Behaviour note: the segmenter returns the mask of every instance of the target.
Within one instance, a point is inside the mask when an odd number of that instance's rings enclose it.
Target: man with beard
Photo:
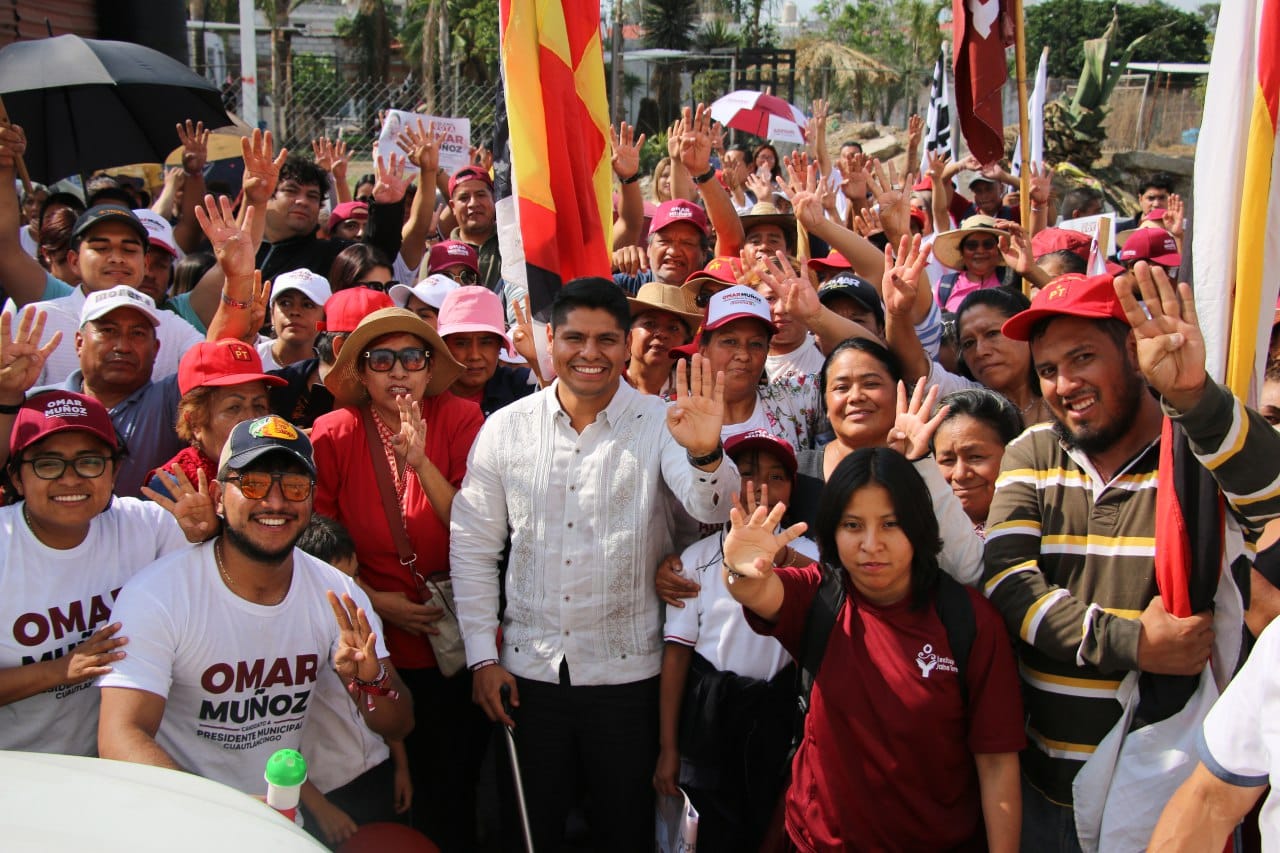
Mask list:
[[[316,474],[310,441],[291,424],[275,415],[239,423],[226,442],[210,494],[223,521],[222,534],[201,546],[174,553],[141,571],[121,591],[112,616],[128,627],[129,651],[103,679],[99,731],[100,757],[189,771],[253,795],[264,792],[262,774],[268,758],[279,748],[298,748],[320,667],[332,666],[350,691],[369,729],[387,738],[402,738],[412,727],[411,701],[393,669],[381,638],[370,632],[368,599],[351,578],[294,547],[311,519]]]
[[[1163,270],[1141,262],[1130,277],[1063,275],[1048,283],[1028,308],[1004,322],[1006,337],[1030,342],[1033,369],[1055,422],[1031,427],[1007,447],[989,515],[983,589],[1016,636],[1031,745],[1023,754],[1023,849],[1078,850],[1102,829],[1102,800],[1114,795],[1113,780],[1136,776],[1132,751],[1115,755],[1099,746],[1110,731],[1129,749],[1129,731],[1170,718],[1147,702],[1178,686],[1168,676],[1199,676],[1212,654],[1218,678],[1231,674],[1238,660],[1243,626],[1240,597],[1232,579],[1250,573],[1243,524],[1274,515],[1280,507],[1280,435],[1205,374],[1205,348],[1188,285],[1172,286]],[[1161,433],[1166,415],[1185,432],[1197,462],[1210,472],[1229,508],[1221,537],[1221,580],[1214,608],[1182,618],[1173,617],[1158,594],[1154,564],[1158,547],[1164,557],[1177,553],[1175,541],[1156,541],[1158,496],[1171,486],[1161,484]],[[1160,780],[1177,785],[1192,768],[1169,761],[1159,779],[1129,793],[1122,816],[1107,812],[1111,832],[1131,832],[1144,843],[1171,790],[1161,792]],[[1186,716],[1193,717],[1197,706],[1185,701]],[[1147,728],[1138,744],[1154,743]],[[1160,759],[1172,759],[1162,742]],[[1253,584],[1266,583],[1253,571]]]

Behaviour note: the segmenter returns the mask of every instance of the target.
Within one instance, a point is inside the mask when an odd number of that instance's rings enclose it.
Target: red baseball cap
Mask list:
[[[1107,274],[1088,276],[1077,274],[1066,274],[1053,279],[1035,295],[1030,307],[1008,319],[1002,326],[1003,335],[1013,340],[1028,341],[1032,327],[1041,319],[1053,317],[1072,316],[1093,319],[1113,318],[1128,322],[1115,292],[1112,275]]]
[[[828,255],[823,258],[815,258],[808,261],[808,268],[816,270],[821,269],[830,271],[837,270],[852,270],[851,264],[839,251],[831,250]]]
[[[702,270],[693,271],[685,280],[686,285],[705,279],[732,286],[738,284],[737,278],[741,271],[741,262],[739,258],[731,256],[718,256],[711,259]]]
[[[654,234],[672,224],[681,222],[693,225],[705,236],[709,236],[709,226],[706,214],[702,207],[695,203],[684,199],[672,199],[659,205],[653,216],[649,230],[650,235]]]
[[[288,384],[284,378],[265,374],[260,356],[254,348],[235,338],[226,338],[211,342],[201,342],[187,351],[181,358],[178,371],[179,392],[184,395],[200,387],[222,387],[256,381],[262,381],[269,385],[282,386]]]
[[[353,332],[364,317],[380,309],[395,307],[393,300],[387,293],[363,287],[352,287],[340,291],[332,295],[325,304],[325,320],[319,324],[319,330],[347,334]]]
[[[55,433],[77,430],[87,432],[100,439],[114,450],[119,449],[119,443],[114,426],[105,407],[95,398],[69,391],[56,390],[34,396],[23,403],[16,416],[10,434],[10,457],[14,458],[27,447]]]
[[[1037,258],[1050,253],[1064,250],[1073,252],[1082,258],[1088,260],[1092,239],[1085,233],[1073,230],[1051,227],[1042,230],[1034,235],[1031,241],[1033,256]]]
[[[433,245],[428,256],[427,269],[428,274],[433,274],[449,267],[460,265],[465,267],[478,274],[478,252],[474,247],[462,241],[444,240]]]
[[[1182,261],[1175,238],[1167,231],[1161,228],[1150,227],[1136,229],[1124,243],[1118,255],[1121,263],[1145,260],[1164,266],[1180,266]]]
[[[368,220],[369,208],[365,202],[351,201],[338,204],[333,209],[327,223],[327,230],[331,231],[344,221],[352,219]]]
[[[468,181],[482,181],[491,191],[493,187],[493,181],[488,171],[476,165],[470,165],[460,168],[450,179],[448,185],[448,194],[451,198],[457,186],[461,183]]]
[[[912,191],[922,192],[927,191],[931,191],[933,188],[933,184],[931,175],[926,174],[911,187]]]
[[[763,428],[757,428],[733,435],[724,441],[724,452],[733,459],[739,453],[753,450],[774,455],[784,465],[789,477],[794,478],[798,467],[796,454],[790,443],[784,439]]]
[[[909,218],[919,224],[922,229],[927,225],[927,219],[924,211],[913,207],[909,212]]]

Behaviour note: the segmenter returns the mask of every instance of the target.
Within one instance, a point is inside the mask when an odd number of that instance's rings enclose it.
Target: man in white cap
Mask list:
[[[89,294],[84,301],[79,326],[62,345],[73,347],[78,356],[78,366],[62,382],[35,389],[31,394],[58,389],[74,391],[97,399],[107,410],[127,452],[121,461],[114,493],[139,498],[148,473],[184,448],[173,427],[180,395],[176,373],[153,382],[154,366],[161,346],[157,330],[165,312],[158,311],[150,297],[129,286],[121,285]]]
[[[161,216],[153,211],[144,208],[133,211],[148,233],[148,240],[143,279],[138,289],[152,298],[159,308],[181,314],[176,308],[167,305],[167,296],[172,277],[175,262],[181,257],[171,225]]]
[[[304,267],[278,275],[272,283],[271,308],[269,318],[275,337],[260,342],[257,348],[266,371],[277,370],[294,363],[314,357],[316,339],[325,316],[324,307],[332,293],[329,281],[324,277]]]

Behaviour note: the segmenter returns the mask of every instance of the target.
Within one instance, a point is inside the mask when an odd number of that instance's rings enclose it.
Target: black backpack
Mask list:
[[[813,684],[822,662],[838,614],[844,603],[846,595],[842,576],[844,571],[823,564],[821,582],[808,612],[798,660],[797,683],[797,711],[790,756],[794,756],[803,738],[804,723],[809,709]],[[944,627],[956,666],[963,699],[967,707],[969,697],[965,678],[969,656],[976,634],[976,622],[972,603],[964,586],[944,572],[939,572],[935,600],[935,609]]]

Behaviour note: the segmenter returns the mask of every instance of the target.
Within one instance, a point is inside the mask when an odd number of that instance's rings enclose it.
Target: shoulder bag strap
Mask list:
[[[399,557],[401,564],[406,565],[417,581],[416,554],[409,540],[397,499],[394,484],[382,444],[379,438],[370,408],[363,404],[359,409],[373,468],[384,510]]]

